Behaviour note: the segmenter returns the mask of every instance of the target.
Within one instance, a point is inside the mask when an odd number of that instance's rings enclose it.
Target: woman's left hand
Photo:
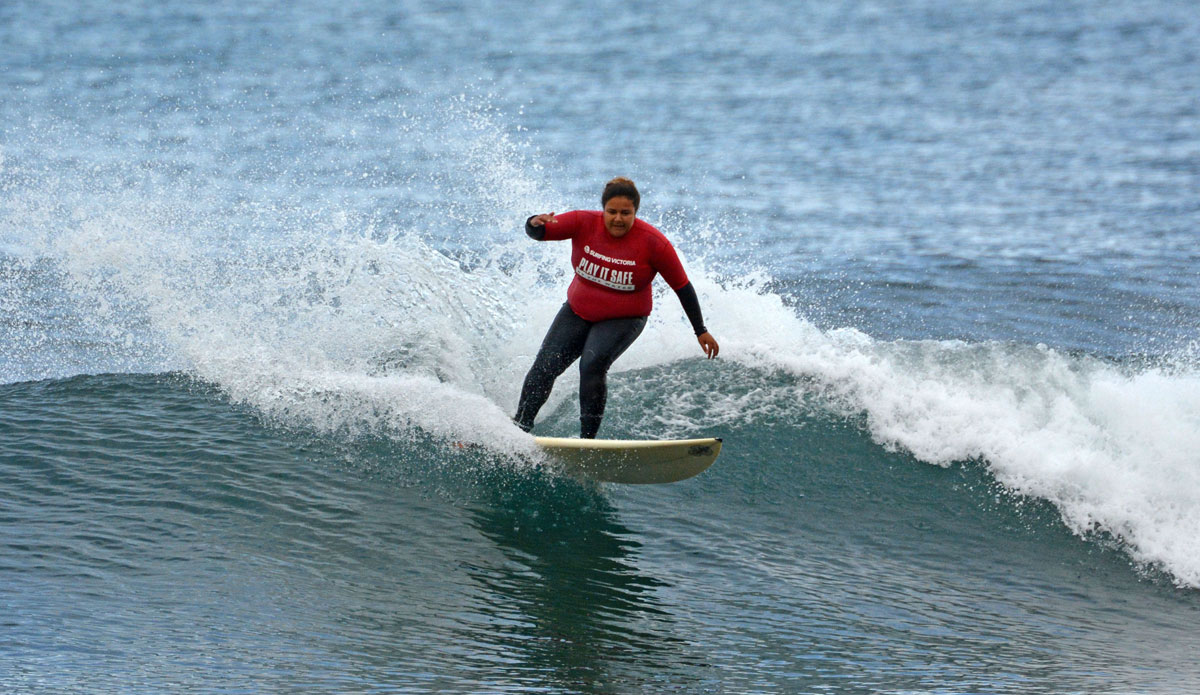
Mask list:
[[[715,358],[719,352],[719,346],[717,342],[710,333],[706,332],[697,336],[698,341],[705,353],[708,359]]]

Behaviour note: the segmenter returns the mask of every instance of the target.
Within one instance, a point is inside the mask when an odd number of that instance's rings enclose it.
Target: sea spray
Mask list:
[[[522,377],[570,280],[565,244],[534,244],[519,232],[527,213],[592,204],[556,195],[491,113],[476,114],[460,102],[445,121],[432,118],[397,125],[409,151],[444,164],[396,186],[367,187],[373,197],[393,196],[388,210],[364,212],[352,204],[305,200],[315,190],[302,178],[290,189],[283,165],[258,172],[274,181],[257,201],[231,195],[231,188],[150,167],[144,178],[111,162],[54,169],[5,158],[5,203],[6,283],[36,279],[56,285],[9,295],[59,297],[78,325],[28,326],[22,346],[58,345],[46,336],[68,330],[92,343],[72,346],[74,359],[50,361],[81,371],[187,371],[282,424],[357,436],[368,432],[404,439],[419,430],[443,440],[485,443],[513,452],[528,444],[507,420]],[[673,295],[660,287],[647,331],[613,369],[618,382],[667,368],[676,373],[634,428],[648,437],[769,418],[802,427],[817,400],[826,410],[861,421],[876,441],[938,466],[981,459],[1006,490],[1051,501],[1073,533],[1115,537],[1135,561],[1167,571],[1181,586],[1200,587],[1199,388],[1194,358],[1170,368],[1125,364],[1010,342],[883,341],[854,328],[819,329],[774,288],[770,271],[731,270],[705,252],[704,245],[722,242],[713,222],[688,223],[669,214],[663,228],[681,251],[723,355],[716,365],[704,363]],[[574,408],[575,375],[563,376],[547,409]]]
[[[1068,527],[1080,536],[1105,535],[1117,539],[1138,563],[1167,570],[1181,586],[1200,586],[1200,412],[1200,376],[1193,370],[1132,369],[1082,356],[1071,356],[1048,348],[996,343],[971,344],[948,341],[877,341],[853,329],[818,332],[799,319],[791,328],[798,339],[790,344],[778,339],[741,352],[762,368],[777,368],[811,380],[811,388],[835,410],[851,416],[861,412],[871,436],[882,445],[902,449],[925,462],[943,466],[974,459],[984,460],[999,483],[1014,493],[1045,499],[1055,504]]]

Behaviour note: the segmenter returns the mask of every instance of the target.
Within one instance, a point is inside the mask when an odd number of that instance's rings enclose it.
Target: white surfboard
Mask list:
[[[535,437],[536,443],[569,473],[601,482],[636,484],[656,484],[676,482],[695,476],[706,469],[715,461],[721,450],[722,440],[718,438],[679,440],[613,440]]]

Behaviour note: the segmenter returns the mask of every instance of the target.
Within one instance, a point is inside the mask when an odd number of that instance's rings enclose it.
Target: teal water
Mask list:
[[[1172,693],[1196,691],[1200,573],[1200,256],[1194,238],[1200,218],[1200,22],[1189,3],[901,2],[606,5],[390,2],[324,4],[20,2],[0,5],[0,691],[17,693],[286,692]],[[645,217],[676,243],[723,352],[705,362],[672,295],[663,290],[645,332],[614,368],[603,437],[723,436],[727,446],[714,468],[677,486],[591,486],[547,470],[510,419],[521,380],[570,279],[565,247],[528,241],[520,226],[529,213],[594,207],[601,183],[620,173],[639,181]],[[543,414],[538,434],[575,432],[577,376],[565,374]]]
[[[620,692],[647,689],[750,691],[1113,692],[1175,689],[1195,680],[1190,664],[1198,603],[1162,577],[1137,575],[1120,549],[1072,537],[1049,505],[1008,498],[978,464],[942,470],[882,450],[851,424],[814,416],[802,429],[780,422],[732,428],[720,465],[686,486],[597,489],[512,460],[441,451],[424,443],[318,437],[267,426],[211,390],[182,377],[114,376],[8,386],[3,390],[4,576],[6,684],[28,692],[206,690],[523,691]]]

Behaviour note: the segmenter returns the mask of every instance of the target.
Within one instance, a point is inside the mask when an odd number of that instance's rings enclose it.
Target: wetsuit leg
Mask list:
[[[646,317],[605,320],[591,325],[580,359],[580,388],[581,438],[596,438],[605,409],[607,391],[606,382],[607,372],[613,363],[638,337],[646,325]]]
[[[514,422],[527,432],[533,428],[535,417],[550,395],[554,382],[582,353],[592,324],[577,316],[565,303],[549,328],[532,366],[526,375]]]

